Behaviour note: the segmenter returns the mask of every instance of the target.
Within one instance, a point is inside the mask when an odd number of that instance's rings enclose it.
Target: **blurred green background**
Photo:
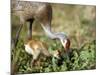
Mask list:
[[[96,6],[88,5],[80,5],[62,4],[51,4],[53,9],[53,14],[52,25],[52,30],[55,32],[65,32],[68,37],[70,38],[71,42],[71,47],[73,52],[72,55],[73,57],[71,58],[72,60],[70,63],[65,60],[63,61],[63,65],[59,66],[61,67],[55,66],[59,68],[51,70],[52,66],[52,65],[47,66],[49,67],[44,67],[44,70],[43,68],[35,69],[32,72],[32,69],[29,69],[28,65],[29,65],[29,62],[28,63],[25,61],[24,60],[24,58],[28,61],[29,61],[30,58],[24,50],[23,45],[25,39],[27,35],[27,28],[26,24],[21,32],[20,39],[17,47],[14,52],[13,50],[12,52],[12,62],[14,61],[14,57],[13,56],[16,55],[16,54],[18,50],[23,54],[19,55],[19,64],[21,65],[18,70],[18,73],[22,73],[39,72],[44,72],[61,71],[76,70],[95,69],[96,67]],[[36,21],[34,21],[33,28],[33,39],[35,38],[46,42],[49,46],[49,50],[56,49],[63,49],[62,46],[59,41],[52,40],[47,37],[44,32],[40,24]],[[11,20],[12,26],[11,24],[12,30],[12,37],[15,37],[16,32],[18,29],[19,25],[19,21],[18,16],[16,16],[12,14],[11,16]],[[78,57],[77,51],[79,52],[79,56]],[[22,63],[21,60],[23,60],[24,62]],[[73,61],[74,59],[74,62],[71,62]],[[25,64],[26,62],[27,64],[27,65]],[[26,55],[26,59],[25,57]]]

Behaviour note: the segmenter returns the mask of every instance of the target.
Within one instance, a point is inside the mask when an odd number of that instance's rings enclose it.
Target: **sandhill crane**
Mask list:
[[[57,33],[52,31],[51,28],[52,14],[52,8],[50,4],[48,3],[39,2],[25,1],[16,0],[12,0],[12,11],[18,15],[20,19],[20,26],[18,31],[16,35],[16,37],[14,41],[14,46],[16,46],[19,36],[21,30],[24,25],[25,22],[29,22],[30,24],[28,26],[28,39],[32,39],[32,25],[34,20],[37,20],[41,25],[47,36],[52,39],[59,39],[61,42],[66,52],[69,48],[70,46],[70,41],[68,37],[62,32],[57,32]]]

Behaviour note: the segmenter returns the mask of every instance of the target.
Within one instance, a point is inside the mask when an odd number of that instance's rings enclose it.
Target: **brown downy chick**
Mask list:
[[[44,42],[36,40],[28,40],[25,44],[25,51],[29,54],[33,56],[32,62],[31,63],[31,67],[39,58],[40,54],[41,54],[47,57],[53,56],[58,58],[57,53],[55,52],[50,53],[48,50],[48,48],[46,44]]]

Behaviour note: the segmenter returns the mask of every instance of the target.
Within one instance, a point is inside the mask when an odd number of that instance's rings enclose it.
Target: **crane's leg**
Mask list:
[[[15,38],[11,40],[11,48],[14,49],[17,45],[20,34],[20,32],[23,26],[23,24],[20,24],[20,26],[16,34]]]
[[[20,23],[19,28],[14,39],[12,39],[11,44],[11,48],[14,49],[17,45],[20,34],[21,30],[22,30],[23,26],[25,23],[25,21],[23,17],[22,16],[18,17],[20,18]]]
[[[32,19],[30,20],[29,21],[30,24],[28,26],[28,38],[29,40],[32,39],[32,25],[34,20]]]

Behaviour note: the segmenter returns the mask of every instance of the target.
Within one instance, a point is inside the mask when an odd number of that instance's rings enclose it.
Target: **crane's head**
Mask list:
[[[63,46],[65,51],[68,51],[70,48],[70,39],[68,38],[64,32],[61,32],[56,34],[57,36],[60,40]]]
[[[67,37],[66,39],[61,39],[61,42],[63,46],[65,51],[68,51],[70,48],[70,41]]]

